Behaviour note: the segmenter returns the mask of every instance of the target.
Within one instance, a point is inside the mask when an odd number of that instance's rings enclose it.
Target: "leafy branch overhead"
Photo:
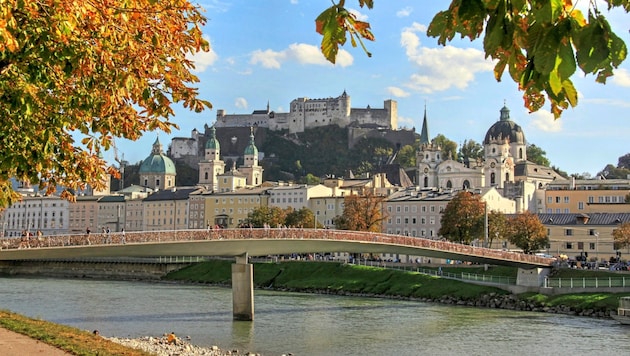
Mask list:
[[[96,189],[101,189],[109,179],[108,174],[117,175],[102,158],[102,153],[113,146],[115,137],[137,140],[145,131],[160,130],[168,132],[176,125],[169,120],[174,113],[172,106],[179,102],[183,107],[199,112],[211,104],[198,98],[198,89],[190,85],[200,80],[190,72],[195,66],[188,56],[200,51],[209,51],[209,43],[202,38],[201,26],[206,22],[199,9],[185,0],[128,0],[124,1],[94,0],[79,1],[69,0],[5,0],[0,10],[0,131],[4,133],[0,138],[0,208],[20,198],[12,189],[11,179],[36,185],[50,194],[59,186],[67,188],[63,195],[70,198],[73,192],[89,183]]]
[[[473,40],[483,37],[485,56],[496,61],[494,74],[497,81],[501,80],[505,70],[523,93],[524,104],[531,112],[538,111],[549,100],[552,114],[558,119],[564,110],[578,105],[578,94],[571,78],[579,67],[584,74],[593,74],[597,83],[604,83],[627,57],[627,47],[623,40],[613,32],[609,23],[598,7],[596,1],[590,1],[587,15],[575,7],[577,1],[567,0],[453,0],[448,9],[437,13],[429,25],[427,35],[437,38],[438,44],[445,45],[456,36]],[[355,19],[344,7],[345,1],[339,1],[320,15],[316,21],[318,33],[322,34],[322,53],[334,64],[339,45],[345,44],[346,33],[350,34],[355,47],[354,36],[375,40],[367,23],[360,23],[359,28],[368,32],[358,31],[347,19]],[[608,9],[619,8],[630,12],[630,0],[604,0]],[[373,1],[358,0],[360,6],[373,7]]]

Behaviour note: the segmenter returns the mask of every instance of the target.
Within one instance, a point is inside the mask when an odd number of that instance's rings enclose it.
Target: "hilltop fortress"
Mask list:
[[[397,102],[393,100],[384,100],[384,108],[373,108],[369,105],[365,108],[352,108],[350,96],[344,91],[341,95],[335,98],[311,99],[303,97],[292,100],[290,104],[290,110],[287,114],[271,111],[268,102],[266,110],[255,110],[250,114],[228,114],[222,109],[217,110],[216,122],[212,125],[216,130],[217,138],[225,149],[222,153],[229,159],[238,159],[248,142],[250,128],[254,128],[256,144],[260,146],[264,142],[266,130],[287,132],[289,134],[297,134],[309,129],[331,125],[336,125],[342,128],[348,128],[348,143],[351,148],[360,139],[366,137],[381,137],[399,145],[413,144],[415,140],[415,128],[398,130],[398,119]],[[203,133],[194,128],[190,137],[173,137],[167,156],[185,161],[194,168],[204,154],[203,150],[207,140],[211,137],[210,130],[211,126],[205,123]]]
[[[341,96],[334,98],[313,99],[303,98],[294,99],[290,104],[290,111],[286,113],[279,113],[271,111],[268,104],[266,110],[257,110],[250,114],[226,114],[224,109],[217,110],[215,128],[232,127],[261,127],[276,131],[287,130],[290,134],[303,132],[307,129],[335,124],[343,128],[349,126],[365,127],[365,125],[392,130],[397,130],[397,102],[392,100],[384,100],[384,108],[351,108],[351,97],[344,91]]]

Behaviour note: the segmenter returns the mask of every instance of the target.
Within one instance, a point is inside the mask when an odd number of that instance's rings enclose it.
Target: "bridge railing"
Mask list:
[[[241,229],[207,229],[144,231],[139,232],[78,234],[2,239],[2,248],[29,248],[113,244],[171,242],[208,240],[276,239],[294,239],[354,241],[400,245],[454,253],[464,255],[483,257],[544,265],[551,265],[555,260],[539,256],[473,246],[432,239],[379,233],[328,229],[276,228],[243,228]]]
[[[544,288],[599,288],[630,287],[630,277],[593,277],[589,278],[546,278],[544,282]]]

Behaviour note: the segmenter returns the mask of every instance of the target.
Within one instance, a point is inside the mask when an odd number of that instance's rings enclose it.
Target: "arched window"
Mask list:
[[[428,187],[428,177],[425,176],[424,179],[424,186],[425,188]]]
[[[490,184],[493,185],[497,184],[496,183],[495,181],[496,179],[495,174],[493,171],[491,174],[491,180]]]
[[[505,181],[508,182],[510,181],[510,178],[509,173],[506,173],[505,176]]]
[[[208,172],[205,172],[204,179],[207,180],[208,180],[209,174],[208,176]]]
[[[144,186],[148,186],[148,180],[146,177],[144,180]]]
[[[521,147],[519,150],[519,159],[523,159],[523,150]]]
[[[156,187],[160,187],[160,179],[158,179],[160,178],[156,179]]]
[[[470,182],[468,180],[464,180],[463,185],[463,189],[469,189],[470,187]]]
[[[452,189],[452,182],[449,180],[448,179],[446,186],[446,187],[450,189],[451,187]]]

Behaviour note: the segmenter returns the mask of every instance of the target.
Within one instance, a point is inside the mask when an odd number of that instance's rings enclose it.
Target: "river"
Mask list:
[[[181,337],[190,336],[191,342],[201,346],[218,345],[221,349],[258,352],[266,356],[286,354],[301,355],[488,355],[592,355],[625,354],[630,344],[630,328],[609,320],[551,314],[449,306],[408,301],[277,292],[255,290],[255,322],[232,321],[231,289],[206,286],[119,281],[24,278],[0,278],[0,307],[22,314],[88,330],[98,329],[102,335],[121,337],[158,336],[171,331]]]

